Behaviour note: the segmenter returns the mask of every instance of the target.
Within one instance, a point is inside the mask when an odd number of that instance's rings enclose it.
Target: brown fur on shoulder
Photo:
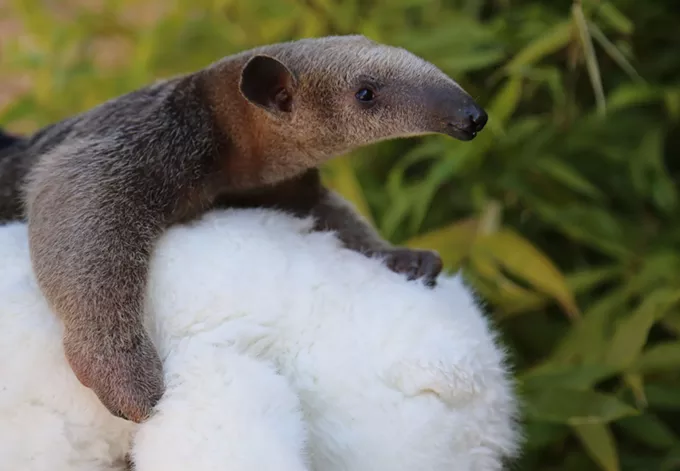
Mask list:
[[[82,383],[92,389],[111,413],[139,422],[148,417],[164,390],[161,360],[142,324],[143,303],[149,259],[157,238],[169,226],[193,219],[214,207],[273,207],[316,218],[318,230],[334,230],[349,249],[384,258],[392,270],[432,284],[442,268],[437,253],[392,247],[340,197],[322,186],[316,168],[330,158],[384,139],[438,133],[469,141],[486,125],[486,114],[456,83],[431,64],[402,49],[381,45],[360,36],[338,36],[295,41],[265,46],[225,58],[197,72],[156,83],[104,103],[88,111],[45,128],[12,151],[11,164],[0,168],[0,184],[12,179],[11,198],[23,187],[25,206],[9,208],[2,217],[9,219],[27,216],[33,267],[42,293],[65,325],[64,348],[74,372]]]

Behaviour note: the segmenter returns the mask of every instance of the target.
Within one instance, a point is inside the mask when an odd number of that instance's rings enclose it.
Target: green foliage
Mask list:
[[[489,302],[489,310],[511,352],[524,405],[527,442],[519,470],[680,470],[680,212],[678,194],[680,93],[680,14],[675,0],[632,1],[446,0],[117,0],[48,2],[12,0],[0,17],[21,23],[24,32],[2,42],[2,80],[21,75],[29,84],[0,110],[0,125],[26,132],[164,76],[195,70],[222,56],[259,44],[333,33],[363,33],[379,41],[403,46],[431,61],[455,78],[490,111],[489,128],[471,143],[431,137],[382,143],[329,163],[327,181],[355,202],[392,242],[440,250],[449,270],[461,270]]]

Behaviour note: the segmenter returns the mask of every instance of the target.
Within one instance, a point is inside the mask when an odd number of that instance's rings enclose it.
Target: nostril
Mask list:
[[[482,131],[488,120],[488,115],[483,109],[476,106],[473,106],[468,109],[468,117],[476,132]]]

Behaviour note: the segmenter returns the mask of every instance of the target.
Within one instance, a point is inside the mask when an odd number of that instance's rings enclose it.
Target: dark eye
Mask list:
[[[367,88],[361,88],[355,95],[358,100],[362,102],[371,102],[374,98],[374,93],[371,89]]]

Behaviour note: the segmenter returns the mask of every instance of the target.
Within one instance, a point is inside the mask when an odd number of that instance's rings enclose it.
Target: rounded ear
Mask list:
[[[292,111],[293,96],[296,83],[294,76],[286,66],[275,58],[264,55],[256,55],[247,62],[242,71],[240,82],[240,91],[247,100],[254,104],[274,113],[288,113]]]

